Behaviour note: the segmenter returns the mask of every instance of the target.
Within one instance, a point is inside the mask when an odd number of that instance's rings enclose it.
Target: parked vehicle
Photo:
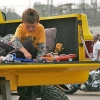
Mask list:
[[[0,84],[2,95],[3,100],[11,100],[11,91],[17,91],[16,95],[19,95],[19,100],[25,100],[30,95],[31,98],[28,100],[34,100],[34,98],[41,98],[41,100],[68,100],[67,96],[66,95],[62,90],[57,87],[57,85],[66,84],[81,84],[86,82],[87,81],[90,70],[94,70],[100,67],[100,63],[94,61],[90,61],[90,59],[87,55],[88,53],[92,53],[92,48],[91,43],[92,45],[93,36],[90,31],[88,24],[87,18],[85,14],[68,14],[66,15],[58,16],[46,17],[40,18],[40,23],[46,28],[50,28],[55,27],[57,30],[57,39],[56,39],[58,43],[62,43],[64,48],[60,53],[61,54],[75,54],[76,56],[73,61],[64,61],[53,63],[39,63],[41,62],[32,63],[26,62],[28,63],[6,63],[0,64]],[[6,19],[6,15],[0,12],[0,36],[2,37],[7,35],[8,34],[13,34],[20,23],[22,23],[22,20],[8,20]],[[84,44],[85,42],[87,49],[89,51],[87,54]],[[84,42],[82,41],[81,37],[83,38]],[[64,57],[67,55],[63,56]]]
[[[80,90],[86,92],[100,92],[100,68],[99,68],[96,70],[90,71],[88,80],[84,83],[82,84],[70,84],[60,85],[63,89],[63,91],[67,94],[72,94],[76,92],[78,90]]]

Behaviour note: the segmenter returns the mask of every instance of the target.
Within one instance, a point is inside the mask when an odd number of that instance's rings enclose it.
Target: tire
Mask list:
[[[35,96],[31,94],[34,94],[32,93],[33,91],[32,92],[33,88],[34,87],[30,86],[28,87],[17,87],[17,91],[19,98],[18,100],[37,100]]]
[[[41,100],[69,100],[64,92],[55,86],[41,86],[40,90],[41,96]]]
[[[68,84],[64,84],[66,85],[58,85],[62,88],[63,88],[64,93],[69,94],[73,94],[77,91],[80,86],[80,84],[76,84],[76,88],[74,85]]]
[[[29,90],[31,91],[28,91],[26,93],[22,92],[21,93],[19,98],[19,100],[37,100],[34,98],[41,98],[41,100],[69,100],[66,95],[62,90],[55,86],[36,86],[38,87],[34,87],[33,86],[33,91]],[[31,94],[31,92],[33,92],[32,93],[31,97],[28,95],[29,94]],[[22,95],[21,94],[27,94],[26,96]],[[32,87],[30,88],[31,89],[32,89]],[[25,89],[23,90],[25,91]]]

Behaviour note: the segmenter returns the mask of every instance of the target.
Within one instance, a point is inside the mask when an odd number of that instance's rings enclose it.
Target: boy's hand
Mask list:
[[[4,56],[1,56],[0,59],[0,63],[2,63],[2,58],[3,60]]]
[[[22,47],[18,50],[21,51],[23,53],[26,59],[32,59],[32,55],[23,47]]]
[[[32,59],[32,55],[28,52],[25,52],[24,55],[26,59]]]

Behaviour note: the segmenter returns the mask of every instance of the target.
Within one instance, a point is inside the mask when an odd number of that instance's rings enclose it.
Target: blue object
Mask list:
[[[13,58],[14,62],[16,59],[16,61],[27,62],[35,62],[35,60],[31,60],[23,58],[16,58],[16,54],[14,52],[13,54]]]
[[[23,58],[16,58],[16,54],[15,53],[11,54],[10,53],[6,55],[2,60],[2,62],[6,63],[11,62],[37,62],[35,60],[31,60]]]

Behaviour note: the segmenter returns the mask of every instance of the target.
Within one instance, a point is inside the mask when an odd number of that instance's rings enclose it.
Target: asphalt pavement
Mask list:
[[[100,100],[100,92],[89,92],[77,91],[77,92],[71,95],[67,95],[69,99],[70,100]]]

